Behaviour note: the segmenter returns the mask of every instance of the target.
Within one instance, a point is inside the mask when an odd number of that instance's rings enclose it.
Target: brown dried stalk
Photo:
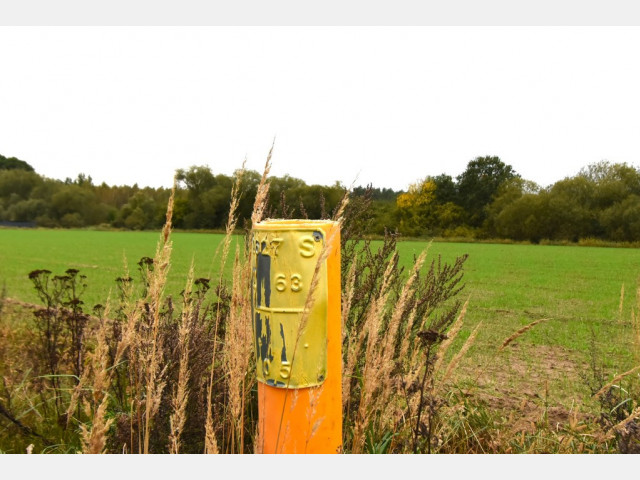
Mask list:
[[[349,270],[346,281],[346,288],[342,295],[341,329],[343,343],[346,337],[346,325],[352,302],[355,291],[354,287],[356,278],[356,266],[357,262],[353,261]]]
[[[166,220],[156,251],[154,259],[154,268],[150,275],[149,282],[149,308],[152,314],[151,336],[150,340],[151,350],[148,360],[148,366],[145,371],[146,395],[145,399],[144,430],[143,441],[145,454],[149,454],[150,429],[153,419],[159,408],[162,394],[165,384],[163,378],[167,368],[161,369],[163,346],[163,340],[159,335],[160,314],[162,299],[170,265],[172,246],[170,239],[172,227],[172,218],[176,185],[176,179],[174,183],[167,207]]]
[[[364,356],[367,360],[364,366],[359,408],[354,425],[354,431],[352,445],[352,453],[361,453],[364,443],[364,432],[373,409],[374,393],[378,386],[378,380],[377,371],[382,368],[381,358],[374,353],[385,309],[390,291],[389,289],[393,271],[396,263],[392,260],[388,265],[383,278],[382,287],[378,296],[367,313],[363,329],[358,343],[363,344],[365,336],[368,338]],[[354,368],[349,363],[355,364],[355,354],[353,360],[348,359],[348,367]],[[359,346],[354,351],[360,351]]]
[[[632,308],[631,317],[632,322],[633,338],[634,351],[633,351],[636,362],[640,362],[640,317],[637,312],[640,312],[640,285],[639,285],[636,292],[636,308]]]
[[[248,286],[250,281],[250,268],[248,263],[241,263],[239,249],[236,250],[233,273],[233,283],[231,305],[229,319],[225,329],[226,334],[223,353],[229,394],[229,410],[231,415],[232,437],[232,452],[236,437],[238,441],[238,452],[243,454],[244,442],[244,411],[246,376],[250,369],[250,362],[253,349],[251,322],[251,299]]]
[[[449,348],[461,330],[469,302],[467,298],[455,322],[450,329],[447,335],[447,338],[443,340],[439,348],[437,357],[433,367],[433,372],[439,372],[447,352]]]
[[[174,454],[178,454],[180,449],[180,439],[186,420],[186,410],[189,392],[188,385],[190,375],[189,366],[189,346],[191,330],[191,316],[193,312],[193,300],[191,296],[194,278],[194,263],[192,259],[183,296],[183,309],[180,319],[178,334],[178,347],[180,352],[179,363],[178,380],[177,385],[173,392],[171,403],[173,410],[169,421],[170,425],[169,448],[170,453]]]
[[[346,344],[346,348],[349,349],[347,353],[348,363],[343,362],[342,371],[342,404],[344,408],[350,395],[351,376],[355,362],[355,354],[351,352],[355,349],[355,338],[356,330],[352,329]],[[346,289],[342,296],[341,332],[343,345],[347,336],[346,324],[350,309],[354,293],[354,288],[356,276],[356,262],[353,261],[349,270]]]
[[[214,327],[214,338],[207,398],[207,415],[205,423],[205,453],[217,454],[218,450],[213,423],[213,388],[217,347],[217,335],[219,324],[221,319],[220,302],[217,302],[216,317]],[[222,289],[224,269],[228,255],[231,239],[237,223],[237,210],[239,205],[240,195],[240,187],[244,175],[246,159],[237,175],[231,194],[231,200],[227,223],[219,272],[218,287]],[[270,155],[266,163],[268,164],[270,160]],[[266,176],[263,172],[263,180]]]
[[[252,219],[252,225],[254,225],[262,220],[267,204],[270,183],[266,181],[271,168],[271,159],[273,150],[275,143],[275,139],[268,154],[263,172],[257,191],[252,212],[251,221]]]
[[[97,344],[95,352],[91,356],[91,369],[93,373],[92,399],[94,405],[98,405],[97,409],[93,412],[91,427],[81,426],[81,436],[83,447],[83,453],[90,453],[95,454],[104,453],[104,449],[106,442],[106,436],[113,419],[106,419],[106,411],[108,404],[108,396],[107,392],[110,382],[110,373],[107,368],[108,362],[108,346],[106,340],[106,321],[97,332]],[[86,409],[90,412],[90,405],[86,402]],[[81,383],[85,385],[86,381]]]
[[[74,391],[67,415],[69,416],[75,410],[80,393],[91,383],[91,402],[85,401],[85,409],[91,417],[91,428],[81,424],[81,436],[83,453],[104,453],[107,434],[114,419],[107,419],[106,414],[108,406],[108,389],[111,384],[115,370],[114,366],[119,364],[131,340],[131,332],[125,330],[118,344],[112,367],[108,369],[109,361],[109,348],[106,340],[109,323],[106,319],[100,326],[96,334],[97,346],[90,358],[90,368],[86,369],[79,383]],[[104,315],[108,320],[108,305]]]
[[[291,362],[291,369],[293,367],[300,338],[305,330],[316,298],[315,293],[319,285],[321,269],[332,252],[336,237],[340,234],[340,230],[344,220],[344,213],[349,200],[349,193],[347,190],[341,201],[337,208],[333,219],[334,223],[328,234],[316,263],[303,309],[297,331],[296,337],[292,351]],[[289,376],[285,392],[285,397],[281,414],[275,448],[276,453],[280,441],[281,429],[284,417],[286,400],[289,390],[289,383],[292,377]]]
[[[612,380],[601,388],[594,396],[596,399],[615,384],[625,377],[639,370],[640,370],[640,365],[639,365],[617,376]]]
[[[611,428],[607,431],[607,435],[612,434],[614,431],[622,429],[624,427],[632,421],[638,418],[640,418],[640,407],[635,408],[628,417]]]
[[[305,448],[303,453],[306,453],[308,448],[309,443],[314,436],[324,420],[324,417],[317,419],[312,426],[310,421],[316,416],[317,406],[323,390],[323,385],[317,387],[308,389],[309,401],[307,409],[307,417],[308,421],[307,430],[307,436],[305,442]]]
[[[397,336],[402,318],[404,317],[410,304],[410,300],[413,296],[415,291],[414,284],[425,261],[428,250],[428,248],[417,258],[410,275],[404,285],[400,295],[394,307],[392,315],[390,320],[384,331],[384,338],[375,346],[377,350],[375,354],[380,358],[379,363],[381,367],[378,374],[381,385],[376,403],[376,407],[383,409],[392,406],[391,398],[393,382],[398,380],[393,373],[396,366],[394,359],[395,347],[398,341]],[[393,415],[382,415],[388,422],[392,421]]]
[[[517,331],[503,342],[498,351],[502,351],[506,346],[537,325],[544,322],[548,321],[550,319],[539,319],[523,327]]]
[[[440,389],[446,382],[448,380],[460,361],[475,342],[478,333],[482,325],[482,322],[480,322],[473,331],[463,346],[460,350],[454,357],[449,364],[442,379],[439,384]],[[436,389],[434,395],[438,392],[439,389]]]

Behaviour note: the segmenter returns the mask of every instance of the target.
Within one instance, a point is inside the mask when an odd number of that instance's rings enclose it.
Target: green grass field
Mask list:
[[[540,389],[545,382],[550,382],[559,402],[570,403],[584,389],[577,385],[579,374],[588,367],[592,338],[603,354],[602,359],[609,368],[619,372],[632,366],[630,323],[640,265],[640,249],[456,243],[432,243],[429,252],[430,259],[441,253],[445,261],[452,261],[457,255],[470,254],[464,269],[466,286],[460,298],[470,300],[461,343],[480,320],[483,324],[476,343],[462,369],[465,374],[477,374],[491,388],[511,392]],[[124,274],[124,258],[128,262],[130,274],[137,279],[137,262],[141,257],[154,255],[159,232],[111,232],[56,230],[22,230],[0,229],[0,286],[5,283],[7,297],[31,303],[38,301],[27,274],[33,269],[49,269],[55,274],[62,274],[68,268],[76,268],[87,276],[88,288],[84,295],[85,304],[104,303],[110,289],[115,289],[115,279]],[[223,235],[198,233],[174,233],[172,263],[167,292],[176,296],[183,288],[189,265],[194,260],[196,277],[216,276],[221,259],[213,257]],[[402,266],[411,267],[413,256],[429,246],[428,242],[405,241],[398,245]],[[550,320],[537,326],[499,355],[497,349],[505,338],[526,324],[542,318]],[[626,290],[622,311],[619,310],[621,286]],[[231,269],[231,258],[227,263],[227,271]]]
[[[104,304],[110,290],[115,290],[117,278],[124,275],[126,259],[130,276],[135,280],[139,279],[137,262],[144,256],[153,257],[159,237],[158,232],[133,232],[62,230],[22,230],[0,229],[0,285],[5,282],[8,297],[31,303],[37,303],[38,299],[28,276],[29,272],[36,269],[48,269],[55,275],[63,274],[67,268],[76,268],[87,277],[88,286],[83,298],[86,305]],[[196,278],[218,275],[220,261],[215,256],[217,248],[223,236],[219,234],[177,233],[172,235],[173,241],[172,265],[166,293],[176,295],[183,289],[187,273],[193,259]],[[225,269],[229,274],[232,267],[232,258],[230,258]],[[237,241],[243,240],[238,236]]]
[[[466,335],[461,335],[460,344],[479,321],[483,322],[477,341],[463,365],[460,379],[470,378],[491,397],[509,398],[512,407],[526,400],[543,409],[545,390],[549,396],[548,401],[569,411],[576,405],[584,404],[587,410],[595,406],[582,376],[591,376],[592,346],[596,347],[596,362],[605,366],[609,375],[625,371],[634,366],[631,312],[636,303],[636,292],[640,266],[640,249],[560,246],[434,243],[430,254],[442,253],[444,259],[452,259],[456,254],[469,253],[465,270],[466,288],[462,295],[469,300]],[[497,352],[501,343],[514,332],[533,321],[544,318],[549,320],[536,326],[502,352]],[[400,247],[406,264],[408,256],[424,247],[420,242],[403,242]],[[625,295],[620,310],[621,290],[624,283]]]

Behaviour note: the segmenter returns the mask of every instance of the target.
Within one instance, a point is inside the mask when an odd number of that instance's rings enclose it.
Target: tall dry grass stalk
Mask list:
[[[400,330],[401,320],[405,314],[414,290],[414,284],[428,252],[424,251],[417,259],[411,273],[406,281],[395,305],[388,323],[384,326],[385,310],[388,306],[390,280],[395,262],[389,262],[378,297],[372,304],[367,314],[361,337],[357,343],[362,344],[366,340],[365,355],[366,361],[362,374],[362,387],[358,411],[354,425],[352,448],[352,453],[361,453],[364,445],[364,432],[372,416],[392,405],[391,398],[394,384],[397,379],[393,374],[395,365],[394,358],[394,351],[398,340],[397,334]],[[353,369],[357,347],[351,352],[352,356],[347,365],[347,369]],[[389,415],[382,415],[387,419],[392,419]],[[346,395],[350,394],[347,388]]]
[[[433,367],[434,372],[439,372],[443,363],[448,350],[457,337],[462,328],[466,314],[469,302],[467,298],[456,320],[450,329],[447,335],[447,338],[443,340],[438,350],[438,354]]]
[[[355,291],[354,287],[356,278],[356,262],[352,262],[348,272],[348,275],[345,283],[346,287],[342,294],[341,303],[341,325],[342,341],[344,342],[347,335],[347,328],[346,330],[347,321]]]
[[[618,382],[624,378],[640,370],[640,365],[639,365],[623,373],[616,376],[608,383],[601,388],[594,396],[596,399]]]
[[[238,218],[237,214],[240,198],[240,191],[245,171],[246,158],[236,177],[231,193],[230,207],[225,232],[225,237],[222,243],[222,254],[220,262],[218,284],[218,291],[222,290],[224,272],[228,256],[233,233],[236,227]],[[218,446],[215,438],[215,434],[213,422],[213,397],[212,399],[215,370],[215,366],[217,355],[217,334],[221,319],[220,301],[217,304],[214,328],[214,339],[207,399],[207,416],[205,424],[205,453],[213,454],[218,453]],[[234,279],[236,278],[234,270]]]
[[[232,236],[238,222],[238,218],[237,214],[240,203],[240,191],[245,171],[246,158],[237,174],[231,192],[231,200],[224,239],[222,243],[222,255],[220,262],[218,281],[218,292],[222,289],[224,275],[224,271],[229,253]],[[207,394],[207,418],[205,424],[205,453],[218,453],[218,446],[215,437],[213,421],[213,387],[218,344],[217,338],[217,334],[221,319],[220,302],[218,302],[216,309],[216,316],[214,328],[213,352],[211,358],[211,370],[209,380],[209,386]],[[234,270],[234,279],[236,278]]]
[[[129,322],[125,327],[122,337],[118,343],[113,362],[110,362],[108,345],[106,340],[113,320],[109,319],[109,301],[103,319],[96,333],[96,347],[93,353],[88,355],[89,367],[84,372],[78,384],[73,391],[67,412],[67,419],[71,418],[81,397],[85,397],[84,392],[91,391],[91,396],[82,399],[85,413],[90,420],[89,426],[82,423],[81,428],[82,453],[104,453],[108,431],[114,420],[106,416],[109,400],[109,395],[108,391],[112,383],[114,374],[134,336],[134,322]]]
[[[172,221],[176,184],[175,178],[168,204],[165,222],[153,261],[154,269],[149,273],[148,283],[149,287],[146,305],[148,307],[152,321],[149,336],[143,342],[150,346],[150,350],[145,360],[144,379],[146,390],[144,405],[143,453],[149,454],[150,431],[153,420],[158,411],[164,388],[166,384],[165,377],[166,367],[162,368],[163,346],[163,338],[159,335],[160,319],[160,312],[163,300],[164,291],[170,267],[170,260],[172,249],[171,235],[172,227]]]
[[[254,225],[262,220],[267,206],[268,195],[270,184],[267,180],[268,175],[271,169],[271,160],[275,141],[268,153],[263,172],[260,182],[258,186],[251,217],[252,225]]]
[[[617,431],[621,430],[627,425],[636,419],[640,417],[640,407],[637,407],[623,420],[617,424],[612,427],[607,431],[607,435],[610,435]]]
[[[347,191],[344,195],[339,204],[333,217],[335,224],[329,232],[316,262],[309,286],[309,289],[298,325],[296,336],[292,350],[290,368],[293,368],[300,340],[306,328],[314,305],[316,300],[316,292],[320,282],[321,272],[323,266],[333,251],[334,245],[338,244],[336,239],[340,233],[341,228],[344,221],[344,214],[349,201],[349,192]],[[278,430],[276,438],[275,451],[277,452],[280,444],[281,432],[284,418],[286,401],[289,393],[289,383],[292,379],[289,375],[285,391],[285,395],[281,412]],[[281,442],[284,446],[285,441]]]
[[[84,400],[85,413],[92,418],[91,426],[81,425],[81,436],[83,453],[99,454],[104,452],[106,443],[107,433],[113,421],[106,418],[106,411],[108,404],[108,389],[110,385],[110,375],[108,353],[108,348],[106,340],[106,322],[103,322],[97,333],[97,345],[95,350],[91,355],[91,374],[93,382],[91,386],[92,394],[92,402]],[[88,382],[84,376],[79,385],[85,386]]]
[[[404,385],[412,385],[423,384],[428,394],[434,395],[434,380],[441,370],[447,353],[453,343],[462,329],[468,306],[469,300],[468,298],[463,305],[458,315],[440,344],[434,357],[432,365],[424,365],[425,350],[421,348],[414,348],[409,356],[407,356],[409,338],[403,338],[400,358],[408,358],[407,363],[404,369],[404,374],[402,380]],[[409,412],[415,412],[419,409],[420,400],[423,395],[420,390],[416,390],[407,394],[407,403]],[[431,381],[429,384],[425,383],[430,375]],[[419,380],[421,375],[423,376],[423,381]]]
[[[364,345],[366,361],[362,375],[362,382],[359,407],[354,425],[354,431],[352,443],[352,453],[361,453],[364,443],[364,431],[372,412],[372,401],[374,392],[377,386],[376,378],[372,375],[379,366],[379,358],[372,357],[374,346],[378,339],[379,329],[389,294],[390,282],[395,265],[395,261],[390,261],[385,271],[380,291],[367,312],[364,325],[357,340],[357,344],[349,349],[346,368],[343,374],[346,379],[350,378],[354,370],[355,364]],[[345,383],[343,392],[343,396],[350,397],[350,383]],[[349,381],[343,379],[344,383]]]
[[[348,351],[347,356],[348,361],[345,363],[343,355],[342,378],[342,404],[344,409],[350,396],[351,377],[355,361],[355,347],[356,330],[352,328],[351,332],[347,332],[346,326],[349,313],[351,309],[351,303],[353,299],[356,274],[356,262],[354,261],[351,265],[346,283],[346,288],[342,295],[341,329],[342,339],[342,344],[347,346]]]
[[[436,417],[438,402],[434,398],[433,381],[434,363],[439,362],[461,328],[467,305],[458,316],[462,302],[444,303],[460,291],[461,268],[467,256],[459,257],[454,265],[442,265],[439,257],[433,260],[429,268],[423,273],[429,248],[415,259],[412,268],[402,281],[403,271],[398,266],[398,253],[395,247],[395,240],[393,236],[385,239],[383,246],[374,255],[366,241],[362,250],[343,247],[352,253],[350,266],[342,265],[346,276],[342,317],[349,330],[344,337],[343,402],[347,432],[345,439],[352,453],[385,449],[405,451],[413,436],[414,450],[417,437],[423,435],[426,429],[431,430],[432,419]],[[472,345],[479,330],[474,333],[463,350],[450,365],[449,376]],[[428,417],[429,426],[421,425],[420,415],[423,410]]]
[[[636,291],[636,304],[634,308],[632,308],[631,315],[632,330],[633,340],[633,347],[634,358],[636,363],[640,363],[640,284],[639,284]]]
[[[378,403],[379,408],[387,407],[391,405],[392,389],[397,386],[401,380],[397,377],[397,371],[394,360],[395,350],[396,345],[404,339],[408,337],[410,327],[406,328],[403,336],[399,338],[401,322],[406,313],[415,290],[414,285],[418,278],[419,273],[423,266],[429,249],[431,245],[425,249],[416,260],[413,268],[407,280],[404,285],[392,312],[390,320],[385,328],[382,343],[377,353],[381,367],[380,376],[382,380]],[[394,417],[391,415],[383,415],[389,422]],[[408,317],[413,320],[414,316],[412,312]]]
[[[229,388],[231,435],[232,451],[244,452],[244,421],[245,401],[252,379],[247,380],[251,357],[253,353],[251,328],[250,267],[252,253],[250,249],[249,256],[241,263],[238,251],[234,262],[231,306],[228,323],[225,327],[226,336],[222,354],[227,383]],[[207,416],[205,424],[205,453],[218,453],[218,447],[215,435],[212,395],[216,368],[217,352],[217,341],[214,341],[207,401]],[[237,224],[237,209],[239,205],[240,189],[245,163],[236,179],[233,189],[221,261],[219,282],[218,287],[222,287],[222,277],[231,239]],[[269,186],[268,177],[271,167],[271,160],[274,146],[273,144],[268,154],[262,176],[258,186],[252,214],[252,224],[261,221],[267,205]],[[214,331],[217,332],[221,320],[220,303],[218,303]]]
[[[478,334],[483,322],[479,322],[479,323],[468,338],[460,350],[456,354],[448,365],[445,371],[444,375],[440,381],[438,387],[435,391],[436,396],[440,392],[453,373],[463,357],[464,357],[473,344],[474,344]]]
[[[251,324],[251,296],[249,287],[250,283],[250,265],[246,262],[241,262],[239,250],[236,250],[233,273],[233,284],[229,320],[225,330],[226,331],[223,355],[229,394],[229,409],[231,417],[231,441],[232,449],[231,453],[244,453],[244,422],[245,400],[254,378],[247,378],[250,371],[253,348],[253,341]]]
[[[236,214],[238,209],[241,195],[240,190],[244,176],[246,173],[246,156],[241,166],[235,173],[235,179],[233,183],[230,198],[230,207],[226,225],[225,226],[225,236],[222,242],[219,243],[215,250],[213,255],[209,272],[210,278],[216,261],[220,257],[220,262],[218,265],[218,285],[220,285],[224,276],[224,271],[228,257],[232,236],[237,226],[238,219]]]
[[[191,318],[193,311],[193,303],[192,293],[194,278],[194,265],[192,260],[185,288],[183,292],[183,310],[180,316],[178,331],[179,367],[177,384],[173,391],[171,403],[173,411],[170,418],[169,453],[178,454],[180,450],[180,439],[186,420],[186,410],[188,401],[189,389],[188,385],[190,376],[189,363],[189,348],[191,329]]]
[[[505,347],[511,343],[538,324],[548,321],[550,319],[541,319],[534,321],[518,330],[513,334],[504,340],[504,341],[499,348],[498,351],[502,351]]]
[[[326,262],[332,251],[336,236],[339,232],[341,222],[337,220],[336,224],[327,237],[314,268],[308,294],[306,298],[299,324],[293,350],[291,363],[293,363],[298,342],[305,330],[309,320],[311,312],[315,303],[316,297],[316,292],[320,282],[320,274],[322,267]]]
[[[309,433],[305,441],[305,447],[303,453],[307,453],[309,443],[316,434],[324,420],[325,417],[317,418],[312,426],[311,422],[316,416],[317,407],[323,391],[323,384],[317,388],[312,388],[307,390],[309,401],[307,409],[307,417],[308,421],[307,430]],[[294,399],[293,405],[297,399]]]

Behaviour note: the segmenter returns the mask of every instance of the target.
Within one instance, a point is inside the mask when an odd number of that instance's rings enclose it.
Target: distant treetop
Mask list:
[[[34,168],[26,162],[18,159],[14,157],[10,157],[8,158],[0,154],[0,170],[22,170],[34,172]]]

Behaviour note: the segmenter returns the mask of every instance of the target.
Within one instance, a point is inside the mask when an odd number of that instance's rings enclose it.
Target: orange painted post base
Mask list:
[[[268,220],[255,225],[252,238],[254,251],[253,268],[253,325],[257,360],[259,429],[257,450],[266,453],[340,453],[342,449],[341,341],[340,233],[338,223],[330,221]],[[309,292],[314,269],[326,243],[331,250],[318,275],[319,283],[305,328],[299,329],[303,308]]]

